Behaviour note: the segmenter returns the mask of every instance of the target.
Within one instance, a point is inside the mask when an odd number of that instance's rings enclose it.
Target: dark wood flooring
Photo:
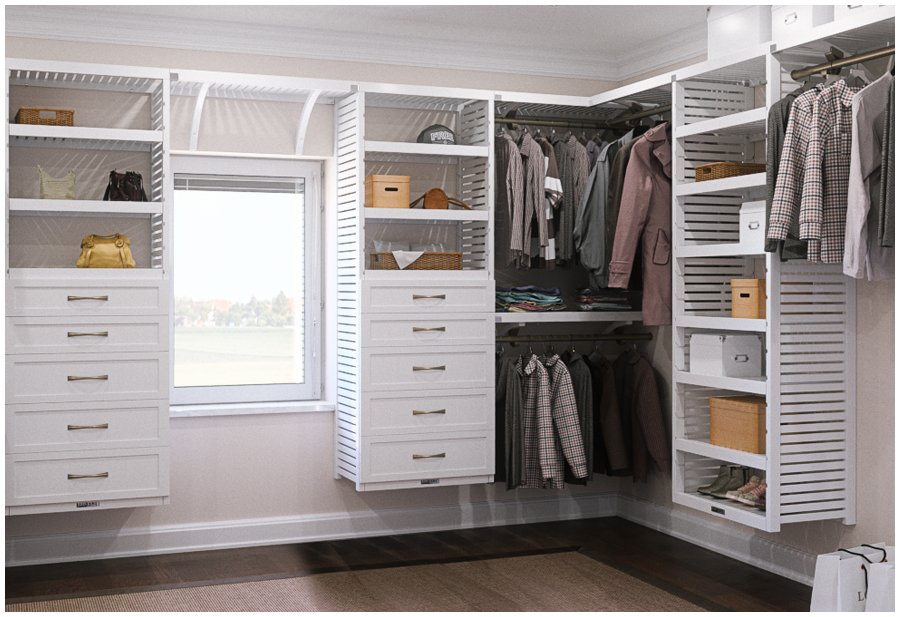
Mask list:
[[[231,549],[6,568],[6,601],[73,597],[302,576],[319,573],[483,559],[575,550],[708,609],[722,611],[809,611],[811,588],[625,520],[611,517],[603,518],[332,541],[249,548]]]

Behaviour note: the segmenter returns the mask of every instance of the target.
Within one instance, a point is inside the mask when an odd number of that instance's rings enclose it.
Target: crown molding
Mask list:
[[[678,33],[640,49],[626,50],[613,57],[599,58],[549,48],[473,46],[467,43],[443,41],[438,45],[431,39],[420,37],[397,37],[371,33],[337,35],[333,32],[280,26],[263,26],[211,20],[199,22],[156,16],[141,16],[140,27],[123,28],[122,24],[135,19],[107,7],[86,7],[44,6],[39,14],[25,6],[6,6],[6,36],[92,43],[101,43],[325,60],[358,62],[457,70],[467,70],[608,81],[620,81],[706,53],[705,25]]]

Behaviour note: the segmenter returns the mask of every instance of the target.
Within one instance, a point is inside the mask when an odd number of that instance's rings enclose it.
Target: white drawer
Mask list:
[[[421,390],[410,391],[375,393],[364,393],[362,397],[362,436],[370,436],[455,431],[492,430],[494,426],[494,391],[490,389],[473,390],[429,390],[425,394]]]
[[[85,402],[144,399],[168,399],[168,382],[169,370],[167,353],[136,353],[132,354],[112,353],[108,354],[67,354],[56,356],[40,354],[7,355],[6,360],[6,402],[12,404],[26,403]],[[105,377],[105,379],[76,379],[85,377]]]
[[[393,391],[407,389],[438,388],[491,388],[494,383],[494,372],[493,345],[459,347],[451,346],[437,348],[433,351],[406,351],[387,348],[370,348],[362,350],[362,391]]]
[[[6,320],[6,354],[31,353],[109,352],[143,352],[166,351],[169,345],[168,317],[136,316],[132,317],[110,316],[100,318],[92,317],[66,316],[62,317],[11,317]]]
[[[494,473],[494,433],[489,431],[477,432],[444,433],[431,439],[424,439],[420,436],[372,437],[363,439],[361,473],[360,481],[364,483],[417,479],[437,479],[462,476],[490,475]]]
[[[440,315],[430,313],[415,317],[407,315],[400,318],[387,314],[375,314],[362,315],[362,347],[402,347],[413,348],[450,345],[492,344],[495,336],[494,315],[485,313],[451,313]]]
[[[27,280],[7,279],[6,316],[48,316],[71,315],[93,316],[106,315],[168,315],[168,283],[163,281],[104,281],[78,282],[51,279],[39,280]]]
[[[436,282],[432,280],[423,279],[418,281],[410,281],[402,283],[365,281],[362,285],[362,312],[367,313],[412,313],[425,314],[431,312],[487,312],[494,313],[494,282]]]
[[[169,411],[167,401],[105,403],[65,403],[30,405],[11,405],[7,407],[6,433],[7,453],[84,450],[106,448],[141,448],[165,446],[168,442]]]
[[[169,494],[169,448],[149,448],[137,450],[104,450],[87,453],[68,453],[63,455],[51,453],[41,453],[10,455],[6,456],[6,506],[36,504],[46,504],[72,501],[114,499],[165,496]],[[96,476],[92,477],[76,477],[72,476]]]

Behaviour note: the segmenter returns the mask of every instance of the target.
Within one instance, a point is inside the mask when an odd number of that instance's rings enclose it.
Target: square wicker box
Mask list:
[[[18,111],[15,118],[16,123],[21,124],[25,124],[55,126],[74,126],[74,111],[65,109],[21,107]]]
[[[417,259],[403,270],[462,270],[462,252],[425,252]],[[370,270],[401,270],[391,252],[372,252],[370,256]]]

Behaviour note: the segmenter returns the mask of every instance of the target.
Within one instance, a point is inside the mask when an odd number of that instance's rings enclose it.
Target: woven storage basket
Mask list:
[[[74,110],[46,108],[41,108],[21,107],[17,113],[15,119],[16,123],[21,124],[43,125],[56,126],[74,126]],[[48,113],[53,113],[53,117],[49,117]],[[41,112],[45,112],[43,118]]]
[[[403,270],[462,270],[462,252],[424,252],[421,256]],[[391,252],[372,252],[370,256],[370,270],[401,270]]]
[[[697,182],[766,172],[766,164],[746,163],[718,162],[695,167],[695,179]]]

